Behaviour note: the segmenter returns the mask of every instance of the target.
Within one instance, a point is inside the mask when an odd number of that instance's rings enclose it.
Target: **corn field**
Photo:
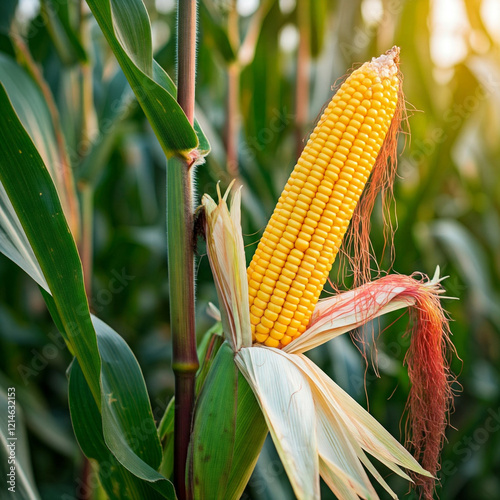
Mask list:
[[[500,499],[500,175],[500,3],[488,0],[7,0],[0,4],[0,432],[1,498],[80,500],[124,499],[251,500],[393,498]]]

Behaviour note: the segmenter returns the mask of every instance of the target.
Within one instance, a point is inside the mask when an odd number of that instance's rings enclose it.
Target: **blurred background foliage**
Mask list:
[[[397,45],[401,47],[401,61],[411,134],[403,134],[396,187],[397,225],[393,270],[407,275],[417,270],[431,275],[440,264],[448,295],[460,300],[446,300],[455,345],[463,364],[455,358],[452,366],[460,384],[442,457],[443,465],[438,492],[442,499],[500,499],[500,128],[500,2],[496,0],[279,0],[204,0],[200,2],[197,89],[197,116],[211,143],[212,152],[196,173],[197,191],[214,195],[218,180],[224,189],[235,176],[244,184],[243,224],[250,257],[298,155],[323,106],[333,94],[333,85],[350,68]],[[165,223],[165,161],[159,145],[89,11],[80,0],[8,0],[0,3],[0,57],[15,59],[38,87],[48,105],[56,132],[63,138],[75,177],[82,214],[82,253],[85,257],[93,311],[125,337],[143,368],[156,418],[160,418],[173,391],[168,306]],[[35,479],[43,498],[89,498],[81,483],[83,460],[72,433],[68,410],[65,370],[71,359],[49,317],[35,284],[7,258],[0,258],[0,383],[3,388],[15,385],[26,423]],[[374,326],[377,339],[371,353],[378,358],[379,373],[367,367],[348,337],[336,339],[311,354],[324,370],[364,406],[398,438],[401,434],[408,382],[403,362],[409,339],[403,336],[409,317],[389,317]],[[175,76],[175,2],[171,0],[145,0],[152,22],[155,57],[171,76]],[[294,498],[272,444],[267,442],[244,497],[250,499]],[[197,263],[197,331],[201,335],[212,323],[205,306],[217,298],[201,241]],[[382,256],[384,244],[381,209],[373,215],[372,236],[375,255]],[[407,493],[406,484],[390,474],[387,481],[402,496]],[[379,264],[385,271],[392,263],[388,251]]]

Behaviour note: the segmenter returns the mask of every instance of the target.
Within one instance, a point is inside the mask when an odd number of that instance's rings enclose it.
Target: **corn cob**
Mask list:
[[[361,66],[348,77],[332,99],[310,137],[285,187],[248,269],[250,313],[253,341],[272,347],[282,347],[304,332],[330,271],[358,201],[379,153],[396,110],[400,83],[398,72],[399,49],[395,47],[385,54]]]

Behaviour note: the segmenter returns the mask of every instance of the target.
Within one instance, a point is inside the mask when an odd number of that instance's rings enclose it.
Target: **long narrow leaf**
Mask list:
[[[139,478],[155,483],[153,487],[168,497],[172,496],[173,486],[157,471],[161,460],[161,449],[144,381],[138,363],[125,342],[109,327],[97,319],[92,323],[84,288],[81,265],[76,248],[60,206],[55,188],[41,158],[10,104],[4,89],[0,86],[0,102],[4,112],[0,118],[1,157],[0,164],[0,179],[3,183],[47,282],[50,293],[45,292],[44,297],[57,325],[65,335],[69,348],[76,357],[98,407],[102,407],[102,422],[106,445],[121,464]]]
[[[150,21],[142,0],[87,0],[88,4],[126,76],[167,157],[176,153],[185,155],[200,145],[206,150],[208,142],[204,139],[199,141],[195,131],[175,99],[175,94],[167,76],[153,60]],[[202,133],[198,130],[201,138]]]
[[[0,85],[0,165],[0,179],[22,225],[51,292],[71,348],[78,359],[96,401],[100,401],[99,373],[100,365],[95,334],[92,324],[83,283],[83,273],[77,249],[64,215],[56,189],[40,155],[22,124],[11,103],[3,85]]]
[[[57,189],[60,201],[67,218],[74,223],[73,230],[78,227],[72,219],[75,215],[71,210],[70,196],[74,198],[76,194],[72,178],[64,178],[72,175],[69,167],[69,160],[63,144],[58,144],[56,133],[49,108],[40,88],[28,73],[11,58],[4,54],[0,53],[0,82],[5,88],[13,107],[17,114],[22,124],[33,141],[49,172]]]
[[[103,433],[106,444],[118,461],[137,477],[154,484],[155,488],[167,497],[173,494],[173,485],[157,472],[162,456],[160,443],[149,400],[144,380],[138,362],[127,344],[113,329],[94,316],[93,323],[96,330],[101,360],[102,414]]]
[[[69,403],[74,432],[82,450],[87,457],[95,461],[98,468],[100,482],[110,498],[115,498],[117,493],[120,492],[120,498],[139,500],[144,499],[158,500],[164,498],[175,498],[175,494],[171,496],[162,495],[147,483],[137,478],[132,474],[115,458],[106,445],[103,433],[101,416],[98,408],[93,399],[78,362],[75,360],[72,364],[69,371]]]

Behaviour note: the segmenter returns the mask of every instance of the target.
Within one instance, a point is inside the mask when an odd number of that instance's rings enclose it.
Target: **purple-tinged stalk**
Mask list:
[[[199,365],[196,348],[195,319],[193,218],[191,168],[195,159],[174,157],[169,160],[167,170],[167,217],[170,299],[170,320],[172,332],[173,352],[172,366],[175,376],[174,457],[174,483],[179,500],[192,499],[192,493],[186,487],[186,467],[195,395],[195,378]],[[177,45],[178,76],[177,83],[178,92],[177,99],[191,124],[194,123],[196,45],[196,20],[197,6],[195,0],[183,0],[178,2],[178,22]]]

